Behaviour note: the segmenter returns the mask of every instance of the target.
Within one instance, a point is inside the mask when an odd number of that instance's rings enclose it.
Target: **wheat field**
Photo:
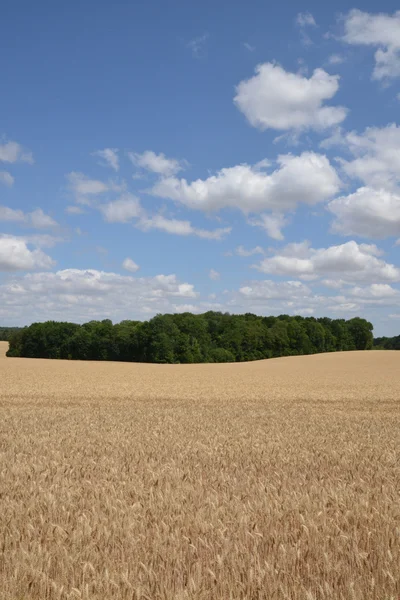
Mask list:
[[[0,359],[0,600],[187,600],[289,599],[294,600],[398,600],[400,591],[400,353],[371,351],[276,359],[245,364],[197,365],[151,365],[11,359]],[[6,344],[2,342],[0,352],[4,355]]]

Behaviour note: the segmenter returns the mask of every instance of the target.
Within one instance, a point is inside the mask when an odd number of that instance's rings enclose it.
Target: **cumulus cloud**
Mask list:
[[[11,187],[12,186],[14,182],[14,178],[9,172],[5,171],[0,171],[0,182],[9,187]]]
[[[56,236],[51,234],[45,233],[31,234],[22,236],[26,243],[31,244],[38,248],[44,248],[44,247],[48,248],[53,247],[57,244],[67,241],[67,239],[61,236]]]
[[[0,235],[0,272],[27,271],[42,269],[49,269],[56,263],[39,248],[33,249],[29,249],[27,241],[24,238],[10,235]]]
[[[96,195],[107,191],[108,189],[107,185],[103,182],[98,180],[94,180],[89,178],[82,173],[76,172],[70,172],[67,176],[72,189],[76,194],[84,196],[89,195]]]
[[[161,312],[172,312],[174,305],[179,306],[191,299],[196,299],[198,295],[192,284],[180,282],[176,275],[158,275],[154,277],[135,277],[131,275],[121,275],[111,272],[92,270],[67,269],[55,272],[30,274],[20,277],[15,277],[0,285],[0,307],[7,311],[8,318],[12,318],[14,323],[24,324],[37,320],[53,319],[58,320],[87,321],[91,319],[111,318],[118,320],[129,318],[147,318]]]
[[[106,183],[102,181],[90,178],[80,172],[72,172],[66,175],[69,188],[74,196],[76,202],[80,204],[91,205],[93,201],[98,196],[109,191],[120,191],[122,187],[110,182]]]
[[[250,282],[250,284],[239,289],[239,293],[248,298],[264,300],[269,299],[275,299],[284,300],[289,298],[293,299],[296,298],[304,301],[305,298],[309,298],[312,294],[310,287],[299,281],[294,281],[278,282],[270,280],[265,280],[263,281],[256,281]]]
[[[257,246],[253,248],[248,250],[246,249],[241,245],[236,248],[235,252],[238,256],[243,257],[249,257],[258,254],[264,254],[264,250],[259,246]]]
[[[29,213],[25,213],[18,209],[14,209],[4,206],[0,206],[0,221],[16,222],[32,228],[45,228],[56,227],[57,223],[53,218],[46,214],[43,210],[39,208]]]
[[[273,239],[280,241],[284,239],[284,236],[282,232],[282,228],[287,224],[287,219],[281,214],[275,214],[269,215],[265,214],[261,214],[258,218],[249,219],[249,224],[260,227],[266,231],[267,235]]]
[[[347,60],[346,59],[343,55],[337,54],[333,54],[329,56],[328,60],[328,64],[331,65],[338,65],[343,63]]]
[[[400,10],[391,15],[386,13],[371,14],[357,9],[353,9],[344,17],[344,34],[342,39],[349,44],[356,45],[364,45],[373,47],[377,49],[375,53],[375,65],[372,77],[377,80],[388,78],[400,77]]]
[[[245,213],[266,211],[281,212],[295,209],[298,203],[313,205],[326,200],[335,195],[340,189],[340,179],[326,156],[310,152],[304,152],[300,156],[282,155],[277,158],[278,168],[270,173],[263,172],[258,165],[252,167],[245,164],[222,169],[215,175],[204,180],[200,179],[189,183],[184,179],[171,177],[160,180],[149,192],[154,195],[179,202],[192,209],[214,211],[226,208],[236,208]]]
[[[242,44],[244,48],[246,48],[249,52],[253,52],[255,51],[255,47],[250,44],[247,42],[243,42]]]
[[[148,217],[141,217],[136,226],[145,231],[153,229],[159,230],[171,234],[186,236],[193,235],[205,239],[220,240],[227,236],[231,231],[231,227],[219,228],[212,230],[207,230],[194,227],[189,221],[170,218],[167,218],[160,214]]]
[[[138,218],[144,213],[139,200],[136,196],[129,193],[124,194],[118,199],[108,203],[100,205],[99,208],[103,215],[105,220],[110,223],[127,223],[134,219]]]
[[[307,242],[290,244],[274,255],[264,259],[254,267],[265,273],[284,276],[294,276],[304,280],[314,280],[320,278],[340,279],[346,281],[372,282],[377,283],[394,282],[400,280],[400,270],[392,264],[387,263],[379,257],[383,253],[373,244],[358,244],[354,241],[350,241],[344,244],[325,248],[313,249]]]
[[[317,25],[314,16],[309,12],[305,12],[303,13],[299,12],[296,18],[296,22],[299,27],[316,27]]]
[[[57,222],[53,218],[46,214],[44,212],[41,208],[38,208],[33,211],[27,215],[28,219],[27,223],[31,226],[35,228],[42,228],[57,227]]]
[[[300,34],[302,43],[306,46],[310,45],[313,43],[311,39],[305,31],[306,28],[316,28],[317,24],[313,15],[309,12],[305,12],[303,13],[298,13],[296,20],[296,24],[300,30]]]
[[[168,218],[161,214],[149,215],[142,207],[138,198],[127,192],[117,200],[98,206],[106,221],[110,223],[129,223],[133,221],[135,226],[143,231],[157,230],[176,235],[185,236],[193,235],[205,239],[218,240],[222,239],[231,232],[231,227],[220,228],[209,230],[194,227],[189,221]]]
[[[23,212],[24,211],[9,208],[9,207],[4,206],[0,206],[0,221],[11,222],[19,222],[24,221],[25,216]]]
[[[122,264],[122,265],[124,269],[133,273],[137,272],[140,268],[131,258],[127,257],[128,258],[125,258]]]
[[[307,283],[295,280],[283,281],[261,280],[248,281],[237,290],[226,291],[224,303],[216,302],[215,293],[208,298],[215,302],[201,301],[192,284],[180,282],[175,275],[160,275],[153,277],[141,277],[94,270],[67,269],[62,271],[33,273],[22,276],[13,275],[4,283],[0,284],[0,316],[15,324],[26,324],[30,322],[50,319],[80,322],[94,319],[111,318],[116,321],[128,318],[147,319],[158,313],[191,311],[196,313],[212,310],[235,312],[254,312],[258,314],[296,314],[320,316],[333,313],[348,317],[373,307],[400,306],[400,292],[386,283],[380,284],[347,286],[347,292],[333,296],[320,294]]]
[[[314,314],[316,311],[323,310],[327,303],[327,298],[315,293],[310,287],[302,282],[294,280],[279,282],[271,280],[253,280],[240,288],[237,292],[233,292],[231,297],[228,301],[229,310],[235,312],[253,312],[257,314],[276,315],[284,313],[291,314],[300,314],[307,316]]]
[[[361,135],[353,131],[346,133],[339,131],[329,138],[323,141],[321,146],[327,148],[338,146],[344,148],[354,156],[353,160],[340,159],[341,166],[349,177],[358,179],[370,186],[377,188],[395,188],[400,182],[400,128],[395,123],[382,127],[368,127]]]
[[[220,228],[209,230],[194,227],[189,221],[168,218],[161,214],[149,215],[142,207],[138,198],[127,192],[117,200],[98,206],[105,220],[110,223],[129,223],[133,221],[135,226],[143,231],[157,230],[176,235],[183,236],[188,236],[193,235],[204,239],[217,240],[221,240],[231,232],[231,227]]]
[[[207,40],[209,36],[207,32],[201,36],[194,38],[187,43],[187,48],[190,49],[194,58],[202,58],[205,54],[205,48]]]
[[[96,151],[92,153],[94,157],[95,155],[101,159],[101,164],[109,167],[118,172],[119,168],[119,164],[118,149],[112,148],[104,148],[106,149]]]
[[[33,156],[31,152],[25,151],[23,147],[18,143],[14,141],[5,141],[4,143],[0,143],[0,161],[8,163],[25,162],[30,164],[34,164]]]
[[[399,152],[400,142],[400,128],[395,124],[390,124],[384,127],[369,127],[361,135],[354,131],[346,133],[339,131],[323,142],[323,147],[332,147],[336,145],[345,149],[352,155],[352,159],[339,159],[341,167],[348,177],[355,180],[361,181],[364,185],[351,194],[332,200],[327,207],[336,217],[332,226],[333,231],[347,235],[354,235],[375,238],[383,238],[400,234],[400,156]]]
[[[301,131],[310,129],[320,131],[342,123],[347,115],[347,109],[341,106],[324,105],[326,101],[332,99],[339,89],[339,75],[330,75],[322,69],[316,69],[310,78],[298,73],[287,72],[281,66],[271,63],[264,63],[256,67],[256,74],[248,80],[241,81],[237,87],[234,102],[238,109],[244,114],[251,125],[262,130],[271,129],[283,131],[292,130]]]
[[[171,158],[167,158],[164,153],[157,154],[152,151],[146,151],[141,154],[137,153],[129,152],[128,155],[132,163],[136,166],[157,174],[165,176],[170,176],[175,174],[182,170],[186,166],[186,162]]]
[[[82,207],[73,205],[70,205],[66,207],[65,211],[67,214],[76,215],[84,214],[85,211],[84,210]]]
[[[389,284],[375,284],[352,287],[348,285],[341,293],[334,295],[322,294],[319,289],[298,280],[280,281],[267,280],[251,280],[237,291],[231,292],[226,305],[222,308],[231,312],[252,312],[265,315],[292,314],[323,316],[330,315],[337,318],[350,318],[358,313],[370,318],[378,313],[374,311],[400,305],[400,291]],[[346,284],[336,281],[336,288],[339,289]]]
[[[220,273],[213,269],[212,268],[209,272],[209,278],[214,281],[219,280],[221,276]]]
[[[383,238],[400,235],[400,195],[386,190],[363,187],[351,194],[340,197],[330,202],[327,208],[336,217],[332,225],[333,232],[349,236],[357,236],[369,238]]]
[[[348,291],[348,294],[355,297],[369,301],[373,300],[372,301],[398,298],[400,294],[399,290],[394,288],[388,284],[375,284],[375,283],[368,286],[360,287],[361,286],[356,286],[352,288]]]

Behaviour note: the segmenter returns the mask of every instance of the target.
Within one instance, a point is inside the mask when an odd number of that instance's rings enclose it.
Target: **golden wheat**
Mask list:
[[[275,599],[306,600],[397,600],[400,593],[400,352],[356,352],[278,359],[247,364],[168,366],[13,359],[0,360],[0,600],[238,600]]]

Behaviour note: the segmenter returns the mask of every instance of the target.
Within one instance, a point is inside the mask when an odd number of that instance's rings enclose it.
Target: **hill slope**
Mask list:
[[[350,398],[381,399],[385,397],[395,397],[400,386],[400,354],[395,351],[356,351],[305,356],[278,358],[247,363],[184,365],[159,365],[132,363],[76,361],[54,361],[42,359],[5,359],[0,369],[2,380],[2,394],[10,394],[25,397],[53,397],[58,400],[84,397],[95,400],[113,398],[190,398],[203,402],[213,399],[233,398],[274,400],[318,399],[322,402]],[[8,344],[0,343],[3,357]]]
[[[397,456],[400,445],[400,352],[365,351],[283,358],[240,364],[163,365],[12,358],[0,360],[0,472],[1,476],[0,521],[3,554],[0,599],[82,598],[128,600],[132,598],[214,600],[233,598],[345,599],[398,598],[400,591],[400,547],[398,540],[400,470]]]

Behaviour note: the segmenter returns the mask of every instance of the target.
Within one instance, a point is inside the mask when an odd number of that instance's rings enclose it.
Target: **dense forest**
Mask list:
[[[6,327],[0,326],[0,341],[9,341],[13,334],[17,333],[20,329],[21,328],[13,327]]]
[[[225,313],[208,312],[199,316],[190,313],[158,315],[147,322],[125,321],[114,325],[110,320],[92,321],[82,325],[64,322],[35,323],[15,333],[10,340],[10,346],[7,356],[58,359],[107,360],[158,363],[198,363],[248,361],[276,357],[348,350],[369,350],[373,345],[372,324],[358,317],[350,320],[306,317],[282,315],[278,317],[261,317],[253,314],[233,315]]]
[[[373,344],[373,348],[377,350],[379,349],[386,350],[400,350],[400,335],[392,337],[379,337],[374,339]]]

